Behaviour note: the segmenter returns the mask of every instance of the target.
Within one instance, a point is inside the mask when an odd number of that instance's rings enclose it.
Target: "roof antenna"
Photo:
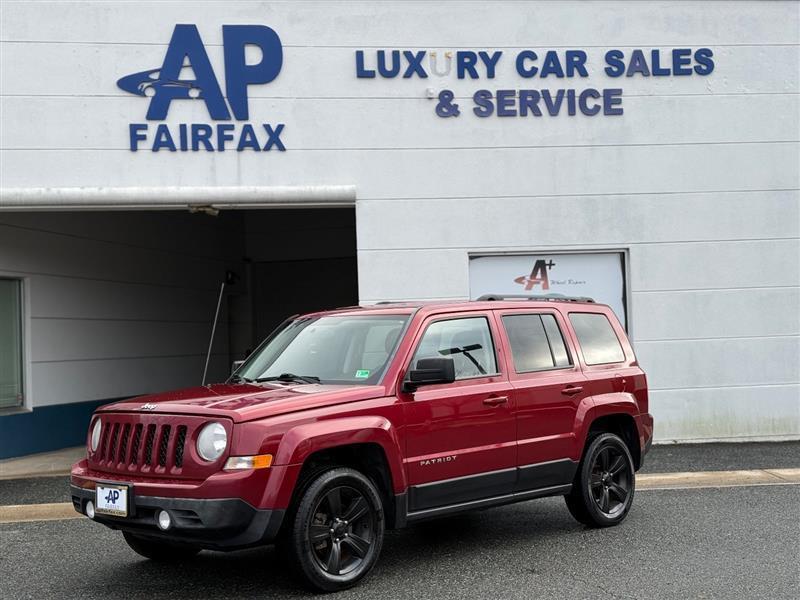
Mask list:
[[[238,280],[238,276],[232,271],[227,271],[225,279],[221,285],[213,324],[205,364],[202,381],[202,385],[206,385],[206,381],[215,334],[219,317],[220,310],[226,284],[233,284]]]

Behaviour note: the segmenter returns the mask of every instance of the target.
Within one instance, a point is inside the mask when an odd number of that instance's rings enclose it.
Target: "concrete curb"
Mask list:
[[[53,477],[64,477],[70,475],[71,469],[66,470],[45,472],[22,472],[11,475],[5,475],[7,474],[0,475],[0,481],[22,479],[35,479]]]
[[[83,518],[83,515],[75,511],[72,503],[49,503],[50,504],[14,505],[0,506],[0,524],[5,523],[10,523],[76,519]]]
[[[695,488],[731,486],[796,484],[800,483],[800,468],[792,469],[772,469],[721,471],[689,472],[646,474],[636,475],[636,488],[644,490],[652,489]]]

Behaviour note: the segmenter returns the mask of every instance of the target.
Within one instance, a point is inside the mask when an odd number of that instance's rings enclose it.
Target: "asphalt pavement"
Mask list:
[[[378,566],[357,588],[335,595],[344,599],[555,598],[722,598],[800,599],[800,484],[638,491],[629,517],[618,528],[590,530],[572,520],[561,498],[548,498],[420,524],[388,534]],[[127,548],[120,534],[83,518],[71,520],[0,524],[0,598],[110,598],[293,598],[310,596],[288,576],[281,558],[272,547],[231,553],[203,552],[186,563],[167,565],[146,561]],[[657,446],[647,458],[645,473],[800,467],[800,443],[693,446]],[[0,504],[10,504],[64,501],[64,477],[0,481]]]
[[[642,598],[750,598],[800,598],[800,486],[788,485],[639,492],[627,521],[615,528],[591,531],[573,521],[560,498],[544,499],[426,523],[388,534],[378,566],[360,586],[336,595],[344,599],[391,598],[419,600],[457,598]],[[289,578],[274,548],[227,553],[204,552],[185,564],[162,565],[141,559],[126,547],[120,534],[85,519],[0,525],[2,541],[0,595],[4,598],[236,598],[294,598],[308,595]]]

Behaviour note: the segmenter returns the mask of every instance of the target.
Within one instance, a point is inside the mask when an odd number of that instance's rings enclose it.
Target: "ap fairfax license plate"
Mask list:
[[[128,486],[120,485],[116,485],[96,484],[96,491],[95,508],[97,513],[123,517],[127,517],[128,513]]]

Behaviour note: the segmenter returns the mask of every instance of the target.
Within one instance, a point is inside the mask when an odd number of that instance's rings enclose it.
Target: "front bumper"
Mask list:
[[[96,514],[94,520],[111,528],[129,532],[153,539],[176,543],[184,543],[208,549],[221,550],[231,550],[267,544],[274,541],[281,526],[285,510],[258,509],[241,499],[191,499],[136,495],[135,488],[131,488],[127,518]],[[75,510],[85,515],[86,501],[94,501],[95,490],[71,485],[71,495]],[[173,524],[168,531],[163,531],[156,526],[156,513],[161,510],[167,510],[171,515]]]

